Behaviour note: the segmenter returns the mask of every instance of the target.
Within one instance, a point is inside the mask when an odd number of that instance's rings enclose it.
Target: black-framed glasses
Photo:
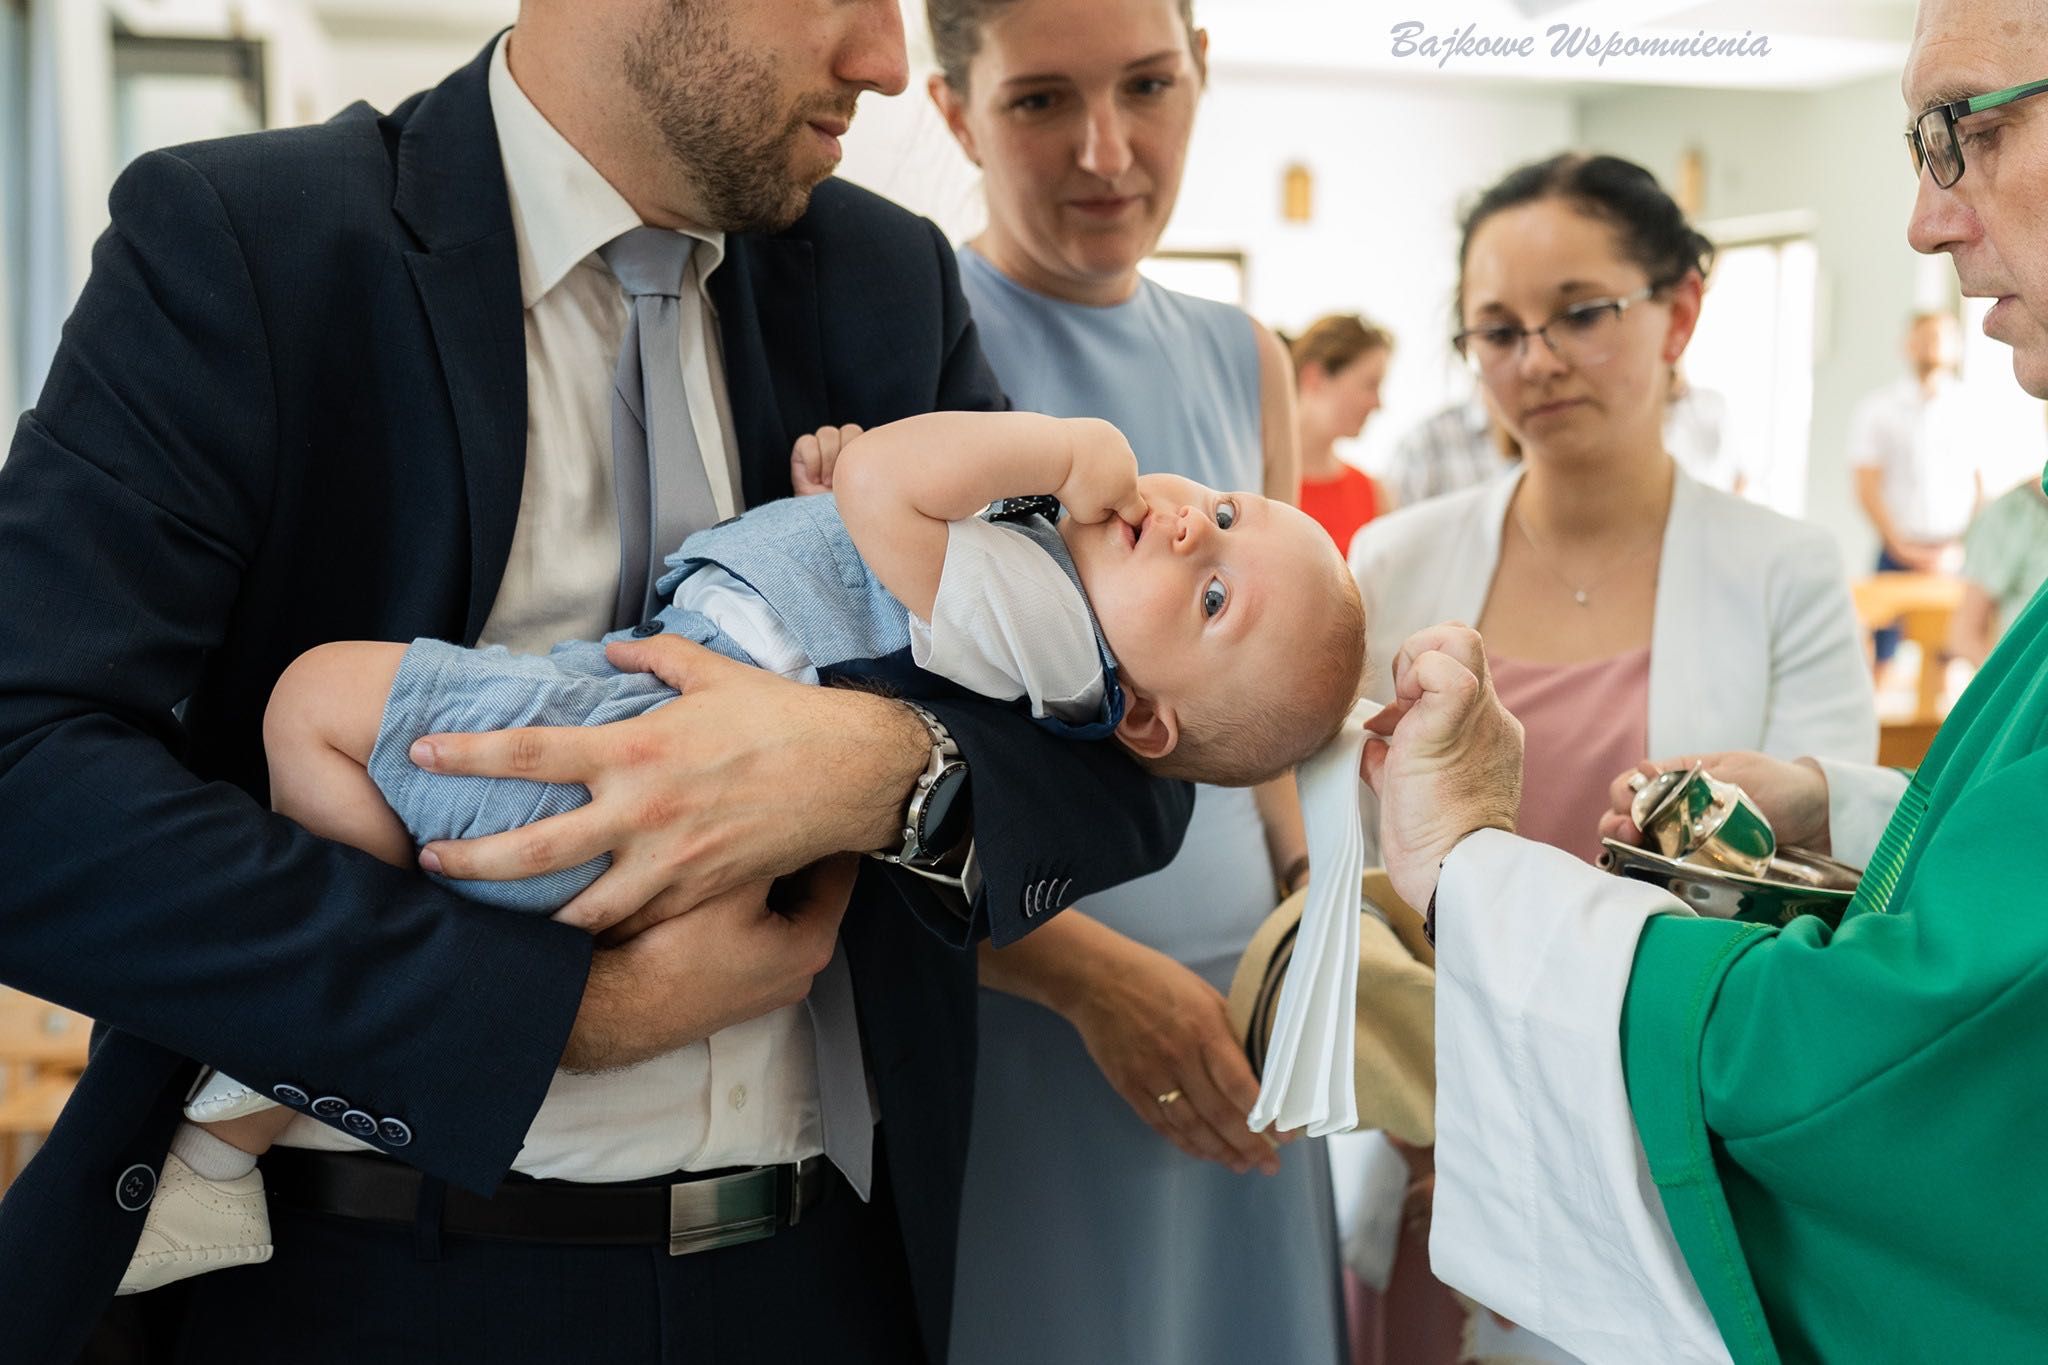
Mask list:
[[[1576,367],[1597,365],[1610,358],[1621,343],[1620,319],[1628,308],[1652,297],[1661,286],[1649,285],[1622,297],[1586,299],[1566,307],[1539,327],[1525,328],[1504,323],[1487,323],[1465,329],[1453,336],[1453,345],[1471,368],[1483,375],[1500,372],[1521,362],[1530,336],[1540,337],[1560,362]]]
[[[1916,177],[1925,167],[1939,189],[1952,187],[1964,173],[1965,165],[1956,130],[1957,120],[2048,91],[2048,78],[2024,83],[1993,92],[1935,106],[1919,114],[1905,134]]]

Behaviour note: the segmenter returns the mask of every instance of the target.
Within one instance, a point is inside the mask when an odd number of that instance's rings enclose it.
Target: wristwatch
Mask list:
[[[904,702],[925,726],[932,740],[927,766],[916,779],[903,815],[901,847],[870,854],[879,860],[921,871],[932,869],[958,850],[967,830],[966,805],[960,798],[964,795],[970,769],[943,723],[933,713],[914,703]]]

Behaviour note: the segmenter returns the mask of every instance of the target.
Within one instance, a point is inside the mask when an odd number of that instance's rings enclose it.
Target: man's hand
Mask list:
[[[1824,771],[1811,758],[1790,762],[1753,752],[1732,751],[1686,756],[1646,762],[1617,776],[1610,785],[1610,811],[1600,819],[1600,836],[1631,844],[1641,844],[1642,832],[1631,819],[1630,808],[1636,793],[1628,783],[1638,772],[1648,778],[1673,769],[1683,772],[1700,763],[1712,777],[1738,785],[1762,811],[1780,846],[1796,846],[1827,854],[1830,848],[1829,793]]]
[[[613,865],[555,916],[597,933],[648,907],[650,920],[667,917],[742,886],[789,874],[834,853],[878,849],[899,838],[901,813],[929,752],[929,735],[911,711],[894,701],[858,690],[806,686],[730,660],[672,635],[610,645],[607,658],[623,670],[652,672],[684,695],[645,715],[603,726],[518,729],[477,734],[428,736],[414,744],[412,761],[428,771],[583,784],[593,796],[589,804],[522,828],[472,840],[435,842],[420,850],[423,867],[457,879],[509,880],[571,867],[609,850]]]
[[[1479,635],[1467,626],[1453,623],[1422,629],[1405,641],[1394,663],[1395,700],[1365,724],[1370,731],[1361,765],[1361,775],[1380,800],[1382,858],[1396,891],[1413,906],[1426,906],[1433,894],[1442,861],[1461,838],[1479,828],[1514,829],[1521,796],[1522,726],[1500,703],[1492,688]]]
[[[619,947],[600,947],[594,956],[579,1013],[561,1064],[569,1070],[601,1070],[629,1065],[706,1038],[719,1030],[800,1001],[829,961],[857,870],[857,858],[839,855],[778,884],[772,909],[765,889],[751,886],[704,902],[687,913],[662,920]]]
[[[1940,572],[1942,567],[1943,547],[1939,545],[1926,545],[1897,542],[1888,542],[1885,549],[1891,558],[1905,566],[1908,572],[1933,573]]]
[[[798,497],[832,491],[834,472],[844,446],[863,433],[863,428],[855,424],[823,427],[815,433],[799,437],[793,448],[791,473],[794,492]]]
[[[1137,490],[1138,468],[1136,458],[1123,434],[1112,424],[1098,419],[1084,418],[1063,422],[1069,445],[1069,473],[1054,494],[1068,514],[1081,524],[1098,523],[1116,515],[1134,526],[1144,521],[1150,508]]]

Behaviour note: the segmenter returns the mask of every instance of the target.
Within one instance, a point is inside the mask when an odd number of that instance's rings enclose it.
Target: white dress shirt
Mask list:
[[[596,252],[613,238],[642,225],[633,208],[544,117],[513,79],[502,38],[493,56],[488,88],[510,195],[524,312],[529,417],[524,480],[510,558],[480,642],[539,654],[561,639],[595,639],[610,629],[620,570],[611,431],[612,377],[628,319],[625,295]],[[599,1074],[557,1073],[512,1169],[532,1176],[614,1182],[685,1170],[786,1162],[823,1152],[813,1038],[806,1008],[800,1003],[723,1030],[709,1039],[632,1067]],[[697,243],[681,300],[685,393],[720,520],[738,511],[738,468],[713,307],[704,286],[723,258],[723,233],[690,230]],[[337,1149],[363,1146],[323,1124],[300,1117],[282,1140],[291,1145]]]
[[[1492,830],[1463,839],[1444,864],[1437,897],[1437,1150],[1430,1251],[1433,1271],[1447,1283],[1596,1365],[1629,1365],[1648,1360],[1718,1365],[1730,1359],[1668,1226],[1626,1099],[1619,1021],[1641,929],[1651,915],[1691,913],[1659,888],[1602,873],[1559,850]],[[1893,770],[1821,759],[1829,786],[1831,848],[1838,859],[1865,865],[1907,782]]]
[[[1967,529],[1975,507],[1977,487],[1975,476],[1982,455],[1983,428],[1972,406],[1952,380],[1939,379],[1932,394],[1925,393],[1916,379],[1906,378],[1867,396],[1857,407],[1851,425],[1849,457],[1852,467],[1882,469],[1882,499],[1901,538],[1924,544],[1941,544],[1958,539]]]

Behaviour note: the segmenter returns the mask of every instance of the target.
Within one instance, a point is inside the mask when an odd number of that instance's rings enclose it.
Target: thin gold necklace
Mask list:
[[[1576,604],[1583,608],[1590,606],[1590,593],[1619,569],[1639,557],[1661,538],[1662,528],[1658,528],[1657,533],[1612,562],[1585,584],[1576,584],[1558,568],[1552,553],[1539,543],[1530,532],[1516,505],[1510,509],[1512,519],[1517,529],[1545,567],[1570,593]]]

